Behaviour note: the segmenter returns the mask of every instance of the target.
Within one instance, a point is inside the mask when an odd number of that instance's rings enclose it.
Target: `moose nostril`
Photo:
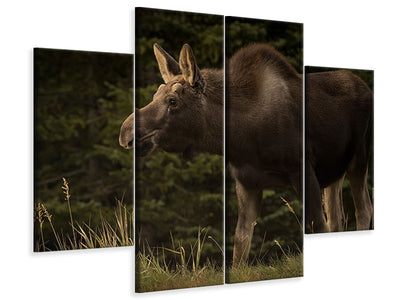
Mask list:
[[[127,147],[129,147],[129,148],[133,146],[133,140],[132,140],[128,142]]]

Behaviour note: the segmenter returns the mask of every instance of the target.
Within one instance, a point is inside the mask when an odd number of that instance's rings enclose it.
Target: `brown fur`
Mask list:
[[[223,115],[223,74],[221,70],[215,70],[207,69],[200,71],[197,66],[191,48],[187,45],[182,46],[179,63],[155,43],[154,50],[165,84],[162,84],[154,95],[152,102],[144,108],[136,109],[136,150],[139,155],[147,155],[157,147],[172,152],[180,152],[189,158],[194,151],[203,151],[222,155],[223,127],[222,121]],[[127,148],[131,148],[133,139],[133,113],[121,126],[120,144]],[[169,104],[170,99],[174,99],[175,107]],[[176,87],[178,82],[181,86],[177,91]],[[155,131],[155,135],[150,135]]]
[[[260,209],[263,188],[293,187],[301,197],[302,193],[303,138],[302,133],[302,78],[280,53],[265,44],[255,44],[239,50],[226,64],[226,128],[227,156],[236,185],[238,201],[238,221],[235,234],[233,261],[234,266],[247,262],[253,231]],[[306,200],[307,221],[317,231],[328,230],[323,216],[320,186],[332,184],[339,180],[347,168],[358,183],[354,190],[358,203],[360,217],[366,225],[369,217],[366,207],[365,192],[363,188],[365,169],[365,162],[358,153],[365,152],[367,141],[370,113],[370,93],[360,79],[347,73],[338,73],[308,76],[308,122],[305,169],[307,174],[306,189],[308,196]],[[137,151],[140,155],[147,155],[157,146],[167,151],[181,152],[188,157],[194,150],[222,154],[223,144],[223,72],[218,70],[199,70],[192,51],[188,44],[182,47],[179,64],[159,46],[155,45],[154,50],[165,84],[160,86],[151,103],[145,107],[135,111]],[[131,148],[133,136],[133,116],[129,116],[121,128],[120,142],[123,147]],[[177,82],[183,86],[177,88]]]
[[[368,194],[366,178],[368,171],[368,161],[372,130],[372,92],[360,78],[348,71],[342,70],[333,72],[311,73],[306,75],[306,159],[305,163],[306,171],[306,218],[313,223],[314,232],[339,231],[343,230],[344,217],[341,190],[343,178],[345,174],[349,175],[356,212],[357,230],[369,229],[372,216],[372,205]],[[325,187],[325,200],[324,204],[327,220],[325,219],[320,201],[320,192]]]
[[[238,220],[235,233],[233,261],[234,266],[247,262],[253,232],[260,210],[263,188],[292,187],[301,194],[302,176],[302,78],[282,55],[269,46],[261,44],[256,44],[241,49],[232,57],[227,65],[227,91],[226,95],[227,117],[227,154],[233,176],[236,182],[236,190],[239,202],[238,209]]]

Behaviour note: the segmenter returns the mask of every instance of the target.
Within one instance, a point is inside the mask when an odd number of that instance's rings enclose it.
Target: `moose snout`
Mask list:
[[[119,142],[120,146],[125,147],[123,148],[129,149],[133,148],[133,130],[129,131],[130,130],[121,130],[121,132],[119,138]]]
[[[125,148],[128,149],[132,149],[133,147],[133,139],[127,142],[122,142],[122,144],[120,140],[120,145]]]
[[[120,130],[119,140],[119,144],[123,147],[127,149],[132,149],[133,147],[133,140],[134,136],[133,131],[133,114],[134,116],[133,112],[123,123]]]

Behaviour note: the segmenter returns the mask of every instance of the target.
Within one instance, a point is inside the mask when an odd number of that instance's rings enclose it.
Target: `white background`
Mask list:
[[[1,43],[0,68],[1,137],[0,220],[0,299],[129,299],[133,297],[149,299],[171,298],[178,299],[215,299],[248,299],[257,297],[266,299],[399,299],[400,243],[399,224],[400,202],[399,191],[399,142],[400,99],[399,95],[400,79],[399,10],[394,1],[287,1],[283,0],[243,1],[145,1],[74,1],[13,1],[3,0],[0,5],[0,39]],[[133,293],[133,248],[105,249],[45,254],[32,254],[32,67],[32,47],[42,47],[131,53],[133,49],[133,14],[135,6],[141,6],[300,22],[305,24],[304,59],[305,65],[315,65],[375,69],[375,230],[371,232],[305,236],[305,274],[304,278],[155,293],[138,295]]]

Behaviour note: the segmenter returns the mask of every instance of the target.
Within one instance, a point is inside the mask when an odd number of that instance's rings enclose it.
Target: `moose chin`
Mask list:
[[[238,203],[238,219],[234,239],[233,266],[247,263],[255,222],[260,213],[262,190],[266,188],[292,187],[301,199],[303,191],[303,126],[303,78],[278,51],[265,44],[254,44],[243,48],[236,52],[226,65],[226,130],[227,156],[232,175],[235,181]],[[347,73],[312,75],[310,87],[312,91],[307,104],[308,111],[306,157],[304,164],[306,172],[306,220],[315,232],[325,232],[335,229],[336,216],[328,214],[327,221],[322,207],[321,189],[335,185],[336,191],[340,180],[350,169],[356,207],[357,225],[362,230],[369,226],[372,210],[366,190],[365,174],[367,167],[366,152],[368,148],[372,99],[370,91],[358,77]],[[156,147],[171,152],[182,153],[186,157],[191,157],[195,151],[223,155],[223,114],[224,110],[223,87],[223,70],[199,69],[191,47],[186,44],[182,47],[178,62],[156,43],[154,52],[164,83],[160,85],[151,102],[128,117],[122,125],[119,140],[122,147],[129,149],[135,145],[137,154],[142,156],[149,155]],[[340,205],[341,197],[332,194],[328,199],[333,207]],[[136,123],[135,142],[133,138],[134,117]],[[335,92],[342,94],[340,101],[336,100]],[[361,112],[354,113],[355,108],[361,108]]]

